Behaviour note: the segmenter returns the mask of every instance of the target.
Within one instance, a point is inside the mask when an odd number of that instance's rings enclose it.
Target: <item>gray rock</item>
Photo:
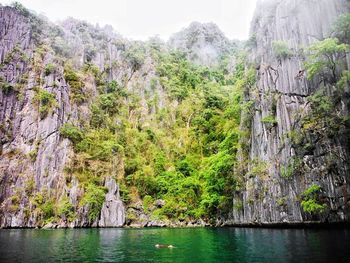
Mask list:
[[[56,226],[52,223],[51,222],[43,226],[43,229],[49,229],[56,228]]]
[[[255,37],[256,42],[250,51],[250,59],[257,67],[257,95],[250,94],[250,99],[255,102],[255,110],[251,123],[251,132],[249,156],[249,160],[259,160],[267,163],[266,172],[254,177],[250,177],[248,172],[244,179],[244,186],[241,191],[234,193],[233,203],[235,208],[230,216],[228,224],[269,223],[286,223],[301,222],[313,220],[334,222],[350,220],[350,209],[341,206],[344,196],[349,196],[350,191],[349,178],[350,150],[346,142],[346,136],[327,140],[314,145],[315,149],[313,153],[305,156],[297,152],[291,141],[287,139],[289,132],[297,127],[297,121],[298,112],[309,112],[307,97],[320,87],[317,82],[308,81],[305,75],[297,77],[299,72],[304,69],[304,58],[298,54],[301,48],[329,36],[332,25],[341,14],[349,11],[349,1],[343,0],[330,1],[326,0],[315,1],[293,0],[268,0],[259,2],[256,13],[251,25],[251,35]],[[313,216],[304,212],[300,204],[301,195],[311,184],[319,184],[323,190],[322,196],[326,200],[329,209],[323,213]],[[281,167],[285,166],[294,157],[302,158],[303,171],[297,171],[289,178],[282,178],[281,173]],[[288,46],[293,54],[290,58],[277,60],[273,52],[272,45],[273,41],[284,41]],[[321,152],[341,156],[334,162],[336,172],[327,172],[324,166],[327,158]],[[274,98],[276,102],[276,126],[272,127],[262,122],[263,118],[272,114],[271,104]],[[333,208],[339,213],[331,213]],[[348,114],[346,109],[342,114]],[[248,170],[253,169],[251,164]]]
[[[165,204],[165,200],[161,199],[158,199],[154,201],[154,206],[157,206],[155,207],[160,208],[164,206]]]
[[[169,222],[165,222],[160,220],[152,220],[147,223],[147,227],[164,227],[169,225]]]
[[[105,181],[105,185],[108,190],[105,200],[102,207],[100,219],[97,226],[104,227],[120,227],[124,225],[125,221],[125,208],[122,201],[120,200],[119,189],[114,179],[107,177]]]
[[[333,22],[343,13],[349,11],[349,0],[321,0],[317,1],[295,0],[267,0],[259,2],[251,28],[251,35],[255,35],[256,42],[249,52],[251,62],[257,66],[257,89],[256,94],[251,90],[247,96],[255,102],[255,110],[251,123],[249,159],[264,161],[269,164],[266,174],[254,177],[249,176],[252,166],[248,167],[247,175],[243,179],[243,189],[232,194],[235,209],[227,220],[218,220],[219,226],[224,224],[301,222],[311,220],[350,221],[349,150],[345,139],[341,137],[331,139],[315,145],[314,153],[301,156],[305,171],[287,179],[281,177],[280,168],[298,153],[290,141],[286,139],[296,123],[296,114],[302,110],[309,111],[306,97],[319,87],[317,83],[311,82],[304,76],[296,78],[299,71],[303,69],[304,57],[297,55],[301,48],[329,35]],[[91,222],[88,218],[88,207],[78,204],[84,192],[77,178],[63,171],[74,155],[70,140],[62,138],[59,132],[63,124],[69,122],[79,124],[79,120],[87,120],[90,115],[89,106],[91,101],[78,105],[71,102],[69,85],[64,80],[63,67],[52,52],[44,52],[38,73],[33,68],[32,61],[38,48],[29,19],[12,8],[0,6],[0,76],[11,85],[19,84],[23,76],[28,76],[19,93],[0,90],[0,201],[0,227],[37,227],[40,221],[29,196],[44,190],[50,198],[68,197],[76,215],[74,222],[58,222],[61,227],[120,226],[125,225],[125,207],[120,199],[118,186],[112,178],[105,178],[105,184],[108,189],[100,216]],[[108,80],[114,80],[141,98],[140,126],[146,127],[153,121],[155,110],[167,107],[176,109],[178,101],[169,101],[159,81],[152,82],[156,76],[156,63],[148,54],[139,69],[135,70],[125,57],[125,51],[137,43],[125,40],[108,27],[99,28],[74,19],[68,19],[55,27],[60,31],[54,50],[64,53],[63,57],[71,60],[75,68],[81,68],[88,59],[102,71],[109,72]],[[183,50],[190,60],[198,64],[210,66],[217,65],[219,57],[227,53],[236,43],[229,41],[214,24],[192,23],[190,27],[172,36],[168,44],[171,48]],[[300,195],[313,183],[321,184],[329,208],[326,212],[313,218],[303,212],[300,206]],[[205,222],[166,222],[151,220],[141,201],[131,206],[126,210],[134,217],[127,224],[140,227],[149,226],[183,226],[207,225]],[[40,118],[37,107],[33,103],[34,87],[38,86],[54,95],[58,105],[44,118]],[[285,41],[294,54],[291,58],[279,61],[273,56],[272,41]],[[261,119],[270,115],[272,98],[276,94],[276,126],[264,124]],[[335,172],[326,173],[326,155],[321,154],[332,152],[338,157],[334,162]],[[98,94],[95,81],[89,78],[85,81],[84,92],[94,97]],[[21,51],[21,56],[29,58],[23,60],[17,56],[3,66],[5,60],[17,45]],[[57,64],[57,71],[45,77],[42,69],[48,63]],[[120,157],[114,177],[124,176],[123,161]],[[155,95],[159,98],[158,104],[148,108],[146,98]],[[10,198],[17,194],[20,199],[14,210],[8,208],[12,205]],[[43,25],[43,35],[48,29],[53,25],[46,21]],[[159,208],[164,206],[164,200],[155,200],[154,205]],[[30,195],[23,189],[34,183]],[[87,54],[88,47],[94,47],[94,54]],[[345,104],[341,111],[348,114],[349,110]],[[158,43],[160,49],[169,49],[164,44]],[[345,59],[350,67],[350,54]],[[234,68],[233,61],[229,67]]]

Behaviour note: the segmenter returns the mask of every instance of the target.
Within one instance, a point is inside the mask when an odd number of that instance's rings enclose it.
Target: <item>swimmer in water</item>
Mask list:
[[[155,247],[158,248],[176,248],[172,245],[166,245],[156,244]]]

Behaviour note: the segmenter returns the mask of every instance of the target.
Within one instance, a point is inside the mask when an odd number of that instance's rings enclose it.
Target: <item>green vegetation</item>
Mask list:
[[[350,13],[346,13],[339,17],[334,26],[334,28],[333,32],[336,38],[337,38],[343,43],[350,44]]]
[[[35,211],[38,216],[43,225],[54,220],[55,214],[54,207],[55,209],[55,203],[53,199],[49,197],[47,189],[43,189],[43,190],[34,194],[31,199],[32,199],[32,204],[35,208]]]
[[[348,130],[349,120],[348,116],[341,114],[337,108],[337,104],[340,100],[340,97],[343,91],[335,92],[330,96],[325,89],[320,89],[308,98],[310,104],[311,110],[302,120],[302,125],[304,132],[315,134],[318,134],[319,137],[327,138],[332,138],[336,136],[341,134],[345,134]]]
[[[315,43],[311,45],[308,49],[308,59],[305,64],[309,80],[317,76],[321,78],[324,82],[332,84],[336,83],[339,76],[337,70],[344,62],[343,58],[345,54],[349,49],[349,45],[339,43],[339,40],[334,38],[329,38]]]
[[[95,184],[88,184],[85,189],[85,192],[81,201],[81,205],[87,205],[89,210],[88,214],[88,218],[91,222],[97,218],[102,208],[102,205],[105,199],[105,194],[106,192],[104,187],[93,185]]]
[[[74,221],[76,217],[76,212],[75,214],[74,208],[70,201],[68,197],[63,197],[60,201],[57,206],[57,215],[61,218],[65,219],[69,222],[70,222]]]
[[[303,197],[302,200],[301,205],[304,211],[311,214],[322,212],[327,208],[327,205],[325,204],[320,203],[319,199],[319,195],[321,191],[321,187],[318,185],[313,184],[303,193]]]
[[[82,121],[78,126],[67,123],[59,130],[62,136],[71,140],[76,153],[71,164],[66,169],[68,181],[74,175],[87,190],[79,205],[89,205],[89,217],[91,221],[96,217],[103,202],[103,191],[101,187],[104,177],[114,175],[120,185],[121,199],[130,204],[142,199],[144,210],[154,218],[191,220],[200,218],[213,219],[220,213],[225,214],[232,210],[231,194],[238,188],[239,174],[235,174],[236,154],[240,147],[239,140],[241,136],[239,129],[242,108],[247,109],[247,104],[242,101],[243,92],[247,85],[255,85],[255,71],[246,71],[244,65],[244,56],[239,57],[235,75],[225,76],[221,69],[211,69],[193,65],[179,53],[162,53],[154,49],[152,55],[157,62],[157,76],[151,80],[152,91],[144,94],[149,112],[153,108],[153,113],[146,119],[142,112],[143,105],[140,96],[127,90],[115,81],[108,81],[99,86],[99,94],[90,105],[91,119]],[[165,99],[169,105],[176,101],[177,107],[159,107],[159,97],[155,90],[159,83],[166,92]],[[66,80],[77,81],[77,75],[70,69],[65,68]],[[158,199],[164,200],[164,207],[153,207],[153,202]],[[138,68],[142,62],[136,62],[128,55],[133,67]],[[119,166],[120,159],[124,160],[123,166]]]
[[[278,198],[276,202],[279,207],[285,207],[287,203],[287,197],[280,197],[282,198]]]
[[[65,169],[66,183],[71,185],[73,178],[79,181],[80,193],[76,207],[71,204],[69,197],[48,192],[44,189],[31,195],[35,190],[35,180],[28,181],[25,191],[42,223],[60,219],[70,222],[74,221],[77,209],[84,207],[88,210],[88,218],[91,224],[97,219],[104,201],[106,190],[103,186],[107,176],[118,180],[122,200],[129,206],[142,204],[144,210],[151,218],[168,220],[177,219],[187,221],[201,219],[213,222],[218,216],[226,215],[234,209],[240,212],[245,204],[241,202],[232,202],[232,193],[241,191],[245,179],[267,180],[269,174],[278,164],[259,159],[251,159],[250,146],[253,115],[259,113],[260,90],[255,87],[259,68],[249,64],[243,51],[230,53],[220,61],[219,66],[210,68],[193,64],[180,52],[167,52],[156,42],[145,44],[120,40],[109,44],[118,46],[118,61],[109,61],[106,55],[106,67],[100,69],[92,63],[99,52],[109,54],[105,45],[95,47],[89,43],[90,38],[105,43],[106,36],[96,31],[89,32],[89,25],[83,22],[76,24],[75,33],[81,35],[84,42],[84,64],[79,68],[73,67],[73,60],[64,65],[64,78],[69,87],[71,105],[77,109],[71,122],[65,123],[59,130],[61,137],[71,140],[74,153]],[[342,115],[339,105],[344,102],[343,95],[350,82],[350,71],[343,71],[344,55],[350,49],[347,44],[348,30],[348,15],[343,15],[336,26],[338,39],[330,38],[318,42],[307,48],[306,69],[308,78],[313,82],[324,81],[317,91],[306,98],[305,114],[298,119],[297,127],[291,127],[288,137],[296,154],[280,166],[280,176],[287,179],[297,175],[303,169],[303,156],[312,152],[316,143],[348,132],[349,118]],[[55,45],[39,45],[33,57],[33,63],[36,85],[43,86],[43,77],[59,72],[57,64],[45,64],[45,55],[49,52],[68,56],[65,44],[55,40]],[[33,101],[38,108],[41,118],[45,118],[57,106],[56,95],[36,86]],[[301,205],[306,214],[321,212],[327,207],[319,201],[320,187],[313,185],[303,193]],[[276,111],[280,97],[289,95],[277,90],[267,93],[268,115],[260,120],[269,131],[277,126]],[[273,41],[272,46],[273,55],[280,62],[295,55],[284,41]],[[0,87],[7,95],[18,89],[1,79]],[[35,162],[40,144],[38,139],[28,157]],[[150,79],[143,69],[146,61],[155,66]],[[252,35],[245,45],[251,49],[258,45],[256,35]],[[262,189],[261,193],[249,197],[248,204],[252,205],[268,190]],[[17,49],[5,59],[8,64],[20,54]],[[286,197],[280,197],[275,203],[281,208],[286,207]],[[15,8],[26,16],[30,16],[22,6],[15,4]],[[11,201],[14,209],[21,197],[14,197]],[[53,32],[51,37],[60,39],[62,32]],[[130,211],[127,219],[135,219],[136,215]],[[327,157],[330,164],[335,160]],[[161,205],[154,205],[158,199]]]
[[[293,56],[293,53],[288,46],[288,45],[286,42],[282,41],[273,41],[272,44],[272,49],[276,58],[279,60],[287,59]]]
[[[251,167],[249,175],[252,177],[258,177],[263,178],[268,175],[268,170],[269,166],[267,162],[262,160],[257,159],[253,159],[251,162]]]
[[[300,169],[302,162],[298,157],[292,157],[287,161],[289,162],[285,165],[281,167],[280,172],[281,176],[285,178],[291,178],[298,169]]]
[[[55,95],[44,89],[37,87],[33,90],[35,90],[35,94],[33,98],[33,102],[38,106],[38,109],[40,116],[41,119],[45,118],[48,114],[50,114],[57,105],[57,101],[56,100]]]
[[[147,211],[152,207],[154,201],[152,197],[148,195],[146,195],[145,197],[144,195],[143,202],[143,206],[146,212]]]
[[[39,140],[36,140],[34,144],[34,149],[29,152],[28,155],[32,162],[35,162],[38,154],[39,149],[41,142],[40,138]]]
[[[126,50],[125,56],[127,60],[131,66],[133,71],[140,69],[140,68],[144,62],[145,58],[145,49],[141,42],[134,42],[130,48]]]
[[[4,94],[8,95],[9,94],[13,91],[15,90],[13,86],[13,85],[10,84],[5,81],[1,80],[0,81],[0,91],[1,89],[3,93],[4,91]]]
[[[66,123],[61,127],[60,132],[62,136],[69,139],[74,143],[78,143],[82,140],[84,136],[81,130],[73,125],[68,123]]]
[[[79,104],[85,101],[85,97],[82,89],[83,87],[83,83],[77,72],[73,70],[72,65],[71,67],[68,63],[64,68],[64,77],[66,81],[69,85],[70,86],[70,90],[71,100]]]
[[[217,71],[213,71],[206,68],[201,68],[192,64],[187,60],[185,59],[184,55],[177,53],[172,53],[174,54],[165,55],[161,58],[157,70],[160,77],[160,82],[163,87],[170,93],[172,99],[175,99],[181,101],[191,94],[192,94],[194,89],[199,87],[199,86],[209,82],[214,81],[219,83],[223,83],[224,78],[223,74]]]
[[[44,75],[47,76],[54,73],[56,70],[56,65],[50,63],[46,65],[44,71]]]
[[[277,121],[275,117],[270,115],[268,116],[264,116],[266,117],[262,118],[262,122],[264,123],[273,125],[273,126],[277,124]]]

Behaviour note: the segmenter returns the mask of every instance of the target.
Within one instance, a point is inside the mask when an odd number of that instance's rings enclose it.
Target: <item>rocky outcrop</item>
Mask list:
[[[316,90],[323,87],[317,83],[309,81],[306,77],[304,65],[304,57],[300,51],[315,41],[329,37],[335,20],[343,13],[349,11],[349,2],[342,0],[329,1],[325,0],[317,1],[291,0],[285,1],[270,0],[272,1],[260,1],[251,28],[251,60],[256,68],[258,80],[256,90],[250,90],[250,99],[255,101],[254,110],[252,114],[248,170],[244,178],[243,189],[235,194],[233,212],[229,223],[238,224],[289,223],[311,221],[333,222],[350,221],[350,165],[350,151],[348,134],[312,143],[312,147],[306,151],[300,152],[290,137],[292,132],[301,133],[298,124],[300,120],[300,113],[305,114],[311,110],[307,99]],[[327,206],[326,211],[314,215],[304,212],[301,206],[304,191],[312,185],[319,185],[322,190],[320,197]],[[275,40],[285,43],[293,54],[287,58],[276,58],[272,47]],[[299,160],[298,168],[291,168],[293,160]],[[267,117],[275,119],[273,124],[263,120]],[[286,168],[291,169],[289,176],[282,173]],[[348,114],[345,106],[343,114]]]
[[[105,187],[109,190],[105,197],[106,199],[102,207],[100,219],[98,225],[101,227],[120,227],[124,225],[125,221],[125,209],[123,203],[120,199],[119,189],[114,179],[110,178],[106,178]]]
[[[19,14],[9,7],[0,8],[1,26],[1,49],[0,54],[2,66],[1,73],[3,89],[0,93],[0,102],[1,143],[2,153],[0,162],[1,172],[1,191],[0,198],[3,208],[9,205],[18,210],[14,215],[5,209],[5,216],[1,217],[1,226],[32,226],[36,224],[35,218],[27,218],[28,200],[25,193],[26,189],[33,188],[39,191],[45,188],[49,191],[64,188],[62,173],[66,159],[70,152],[68,140],[63,140],[59,135],[59,128],[68,118],[68,114],[72,111],[67,86],[64,80],[62,71],[58,71],[49,76],[43,76],[41,72],[30,71],[36,65],[36,59],[41,59],[44,64],[52,62],[53,58],[50,54],[44,54],[40,58],[35,54],[29,19]],[[37,79],[41,79],[43,90],[54,94],[58,107],[53,108],[46,118],[41,118],[34,101]],[[5,198],[14,194],[16,192],[16,200],[6,200]],[[6,92],[4,86],[8,87]]]
[[[235,63],[231,58],[238,43],[228,40],[215,24],[192,23],[189,27],[173,35],[167,44],[155,39],[146,43],[125,40],[108,26],[102,28],[70,18],[56,26],[18,6],[14,8],[0,6],[0,221],[0,227],[106,227],[203,226],[208,224],[202,220],[179,219],[169,220],[151,213],[165,206],[167,202],[154,193],[149,204],[141,200],[142,195],[135,186],[126,183],[119,188],[118,182],[132,180],[132,176],[153,176],[152,171],[127,177],[125,169],[126,155],[120,152],[116,140],[110,141],[108,135],[119,137],[118,132],[127,128],[147,131],[142,135],[152,137],[152,130],[146,130],[153,125],[157,129],[163,126],[171,130],[170,122],[176,122],[177,108],[181,101],[170,97],[168,89],[179,82],[169,83],[167,88],[161,83],[168,80],[157,73],[160,57],[175,49],[185,54],[190,62],[209,67],[217,67],[226,55],[229,69],[224,72],[231,76]],[[239,159],[241,176],[240,187],[233,195],[233,210],[228,218],[217,217],[217,225],[229,224],[300,223],[308,221],[341,222],[350,220],[350,154],[349,135],[325,136],[320,140],[301,138],[307,145],[300,148],[293,140],[291,134],[301,132],[300,116],[311,111],[308,99],[317,90],[324,88],[332,90],[332,85],[308,80],[305,74],[303,49],[315,41],[324,39],[330,35],[333,22],[343,13],[349,11],[349,0],[327,0],[268,0],[259,1],[251,29],[251,37],[248,43],[250,64],[256,71],[257,85],[245,91],[246,98],[253,106],[248,126],[242,122],[242,126],[250,135],[247,154],[240,149]],[[65,124],[73,124],[78,132],[102,128],[91,127],[92,110],[99,95],[104,95],[103,107],[108,109],[111,97],[119,102],[112,107],[128,112],[124,117],[104,111],[97,112],[97,117],[106,118],[111,127],[106,133],[106,147],[100,151],[110,157],[100,159],[86,151],[79,152],[73,140],[63,137],[61,131]],[[312,184],[320,187],[319,197],[326,206],[323,212],[315,214],[306,213],[301,206],[303,194]],[[275,42],[284,43],[290,50],[288,56],[277,57],[272,48]],[[346,97],[340,99],[336,109],[343,115],[348,115],[349,105]],[[120,94],[108,94],[108,85],[113,81]],[[119,195],[130,191],[127,201],[127,206]],[[74,71],[67,79],[67,70],[70,66]],[[122,118],[127,118],[129,127],[124,127]],[[349,69],[349,54],[347,54],[348,65],[341,69]],[[192,116],[190,113],[187,130]],[[124,189],[128,185],[132,189]]]
[[[163,89],[158,82],[151,84],[156,74],[156,65],[143,43],[127,41],[117,34],[108,26],[101,28],[70,18],[57,25],[52,24],[48,21],[33,14],[20,5],[13,7],[0,7],[0,63],[0,186],[0,227],[33,227],[46,225],[46,227],[109,227],[122,226],[125,221],[125,207],[119,196],[119,187],[115,179],[124,177],[123,158],[117,157],[107,177],[102,176],[101,181],[105,181],[107,191],[104,202],[97,218],[90,218],[89,205],[81,203],[87,187],[77,176],[69,171],[69,167],[75,165],[75,153],[71,141],[63,137],[59,131],[67,123],[83,126],[91,116],[90,108],[93,101],[99,94],[97,78],[90,73],[82,76],[83,66],[94,65],[106,81],[114,81],[141,99],[140,123],[146,127],[154,117],[155,108],[161,109],[168,103]],[[73,88],[65,79],[65,64],[81,72],[75,76],[83,85],[79,91],[82,100],[79,104],[72,98]],[[147,98],[156,94],[158,104],[148,109]],[[52,217],[52,213],[58,213],[61,208],[64,212],[58,220]],[[44,105],[42,99],[41,95],[48,96],[51,100],[48,105]],[[165,49],[165,44],[154,42],[158,49]],[[133,54],[137,52],[141,50],[141,54]]]
[[[78,106],[71,101],[70,94],[70,86],[65,82],[63,66],[51,48],[49,39],[45,39],[45,32],[35,32],[38,26],[43,30],[50,25],[31,14],[14,8],[6,7],[0,7],[0,57],[1,67],[0,76],[1,80],[0,99],[0,181],[1,187],[0,194],[1,212],[0,227],[33,227],[44,224],[41,220],[42,216],[35,207],[51,200],[63,200],[67,197],[73,208],[78,208],[84,190],[75,178],[68,186],[64,169],[73,154],[71,142],[60,135],[60,128],[67,122],[75,122],[86,113],[87,104]],[[123,205],[117,196],[115,180],[110,179],[108,186],[111,191],[105,196],[116,210],[106,208],[107,204],[102,211],[101,226],[121,226],[124,221]],[[77,210],[77,219],[70,223],[66,220],[45,225],[55,227],[79,227],[92,225],[88,218],[88,207],[82,207]],[[41,94],[52,94],[53,102],[44,114],[43,112]],[[46,65],[55,65],[54,70],[45,73]],[[90,87],[84,87],[87,91],[95,89],[93,82]],[[55,28],[64,32],[64,28]]]
[[[228,40],[221,30],[213,23],[207,23],[203,24],[198,22],[192,22],[190,26],[175,34],[171,36],[168,43],[171,47],[185,53],[188,59],[193,62],[200,65],[211,66],[218,65],[219,61],[222,57],[224,55],[230,52],[237,43],[232,42]]]

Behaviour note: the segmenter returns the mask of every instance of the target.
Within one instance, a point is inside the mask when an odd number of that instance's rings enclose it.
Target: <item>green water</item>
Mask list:
[[[10,230],[0,230],[0,262],[7,262],[189,262],[193,263],[220,262],[350,262],[350,230],[344,229],[273,229],[231,228],[161,229],[114,229],[89,229],[25,230],[16,229]],[[154,248],[158,244],[173,244],[177,248]]]

